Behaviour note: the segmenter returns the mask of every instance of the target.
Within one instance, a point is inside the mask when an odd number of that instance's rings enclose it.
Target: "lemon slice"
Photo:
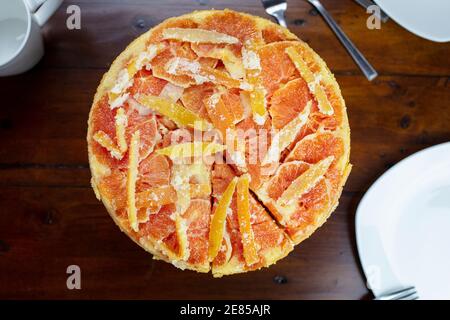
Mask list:
[[[227,187],[218,203],[213,215],[210,226],[209,240],[209,244],[208,253],[209,261],[213,261],[219,252],[224,234],[225,225],[226,221],[227,211],[231,203],[233,194],[235,190],[238,179],[237,177],[234,177]]]
[[[167,117],[176,123],[180,126],[186,126],[194,128],[200,130],[205,131],[211,128],[211,124],[183,106],[168,99],[156,96],[146,95],[140,95],[137,100],[141,104],[158,113]]]

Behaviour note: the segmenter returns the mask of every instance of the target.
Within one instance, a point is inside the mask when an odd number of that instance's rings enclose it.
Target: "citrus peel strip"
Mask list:
[[[221,33],[214,31],[202,29],[188,28],[168,28],[163,31],[163,38],[166,39],[177,40],[185,42],[200,43],[211,43],[218,44],[222,43],[229,44],[235,44],[239,43],[239,39],[236,38],[223,33]]]
[[[200,130],[205,131],[211,128],[211,124],[183,106],[168,99],[156,96],[146,95],[141,95],[136,99],[140,104],[167,117],[176,123],[180,126],[186,126],[194,128]]]
[[[249,200],[249,175],[245,174],[239,178],[236,189],[237,193],[237,209],[240,233],[241,233],[243,248],[244,258],[247,265],[253,265],[259,261],[256,245],[250,219]]]
[[[129,159],[127,177],[126,185],[127,201],[127,206],[128,218],[130,226],[134,231],[138,231],[137,213],[136,204],[136,200],[135,196],[136,192],[136,183],[138,172],[139,153],[140,139],[140,132],[136,130],[133,134],[131,138],[129,150]]]
[[[285,50],[304,80],[306,81],[311,92],[315,97],[318,103],[318,106],[321,113],[327,115],[331,115],[335,112],[328,99],[325,92],[320,84],[320,80],[321,76],[320,74],[316,77],[313,73],[308,67],[305,61],[299,53],[294,47],[289,47]]]
[[[210,226],[209,240],[209,244],[208,253],[209,261],[213,261],[217,255],[220,249],[222,243],[226,221],[227,211],[231,203],[238,179],[237,177],[234,177],[227,187],[219,201],[213,215]]]

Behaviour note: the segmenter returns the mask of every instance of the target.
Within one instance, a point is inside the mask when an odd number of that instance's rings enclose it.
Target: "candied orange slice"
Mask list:
[[[261,67],[259,57],[256,52],[252,48],[256,45],[250,44],[248,49],[244,48],[242,49],[244,66],[246,70],[248,82],[253,88],[249,95],[251,108],[253,114],[253,118],[256,124],[261,125],[265,123],[267,117],[266,98],[266,94],[267,92],[263,85],[260,75],[261,71]]]
[[[100,144],[104,148],[109,151],[112,157],[117,159],[120,160],[123,158],[123,154],[117,147],[114,142],[105,132],[100,130],[93,135],[93,140]]]
[[[272,140],[269,148],[265,157],[262,162],[262,165],[266,165],[270,163],[278,162],[280,158],[281,153],[292,143],[293,143],[296,137],[302,128],[307,122],[310,114],[312,104],[310,100],[301,113],[297,114],[299,115],[291,121],[275,134]]]
[[[178,211],[175,214],[175,219],[176,231],[179,242],[179,258],[182,260],[186,261],[189,259],[190,253],[189,246],[189,242],[187,233],[188,227],[186,219],[182,217]]]
[[[191,184],[190,187],[190,192],[191,198],[202,198],[209,197],[209,196],[211,193],[211,185],[209,184]]]
[[[144,191],[140,192],[136,194],[136,208],[149,207],[155,207],[164,205],[176,202],[177,197],[175,189],[169,185],[162,186],[152,187]]]
[[[245,260],[247,265],[251,265],[258,262],[259,260],[255,241],[253,231],[251,226],[251,222],[249,206],[249,175],[245,174],[239,178],[237,185],[237,211],[238,215],[239,227],[242,238],[243,250]]]
[[[156,151],[158,154],[165,155],[173,159],[176,158],[204,156],[212,155],[216,153],[220,152],[226,149],[227,146],[212,142],[209,143],[205,142],[193,142],[191,143],[182,143],[174,145],[169,146],[165,148],[160,149]]]
[[[223,85],[230,88],[240,88],[245,85],[240,81],[231,77],[228,73],[218,69],[213,68],[207,65],[202,65],[199,61],[187,59],[187,58],[174,57],[167,62],[164,67],[166,72],[170,75],[181,76],[185,75],[193,79],[196,84],[202,84],[207,82],[211,82],[217,84]]]
[[[231,203],[238,179],[237,177],[234,177],[232,181],[231,181],[222,195],[218,203],[213,215],[210,226],[209,241],[209,246],[208,253],[209,261],[213,261],[217,255],[220,249],[222,242],[224,234],[225,225],[226,221],[227,211]]]
[[[298,78],[290,81],[274,92],[270,100],[270,106],[269,111],[272,121],[272,126],[277,129],[281,129],[282,128],[296,117],[305,107],[308,101],[312,100],[316,104],[313,96],[310,92],[307,83],[302,78]]]
[[[228,47],[220,47],[216,45],[204,44],[192,44],[191,48],[198,56],[203,57],[218,59],[222,61],[224,65],[226,70],[228,71],[232,78],[237,79],[245,77],[245,71],[244,66],[241,59]]]
[[[160,114],[165,116],[176,123],[180,126],[188,126],[200,130],[204,131],[208,130],[212,126],[207,121],[201,118],[197,115],[191,111],[182,106],[181,104],[175,103],[169,99],[148,95],[142,95],[138,97],[138,102],[152,110],[156,111]]]
[[[320,112],[326,115],[332,115],[334,112],[334,110],[327,98],[326,94],[320,84],[321,76],[320,74],[316,76],[309,68],[307,64],[298,51],[293,47],[289,47],[285,50],[288,55],[301,75],[308,84],[308,86],[311,92],[315,97],[318,103],[319,108]]]
[[[127,199],[127,205],[128,217],[129,223],[132,229],[137,232],[138,230],[137,212],[136,205],[136,200],[135,196],[136,192],[136,183],[138,172],[138,164],[140,141],[140,132],[136,131],[132,135],[129,148],[129,161],[128,168],[126,185]]]
[[[184,88],[173,84],[169,82],[163,87],[163,88],[159,95],[162,98],[166,98],[174,102],[176,102],[182,97],[184,92]]]
[[[127,124],[127,117],[123,108],[119,108],[117,111],[115,118],[115,126],[117,141],[118,148],[119,150],[122,154],[126,152],[127,150],[127,144],[125,136],[125,132]]]
[[[235,126],[234,125],[234,116],[232,112],[225,104],[222,98],[220,93],[215,93],[204,101],[204,105],[205,105],[209,116],[215,128],[221,132],[223,141],[226,141],[226,136],[227,130],[233,130]]]
[[[298,200],[300,197],[310,191],[323,177],[327,171],[334,160],[334,156],[330,156],[315,164],[310,166],[307,170],[294,180],[286,190],[282,194],[277,203],[282,206],[287,206]]]
[[[163,31],[163,38],[166,39],[177,40],[185,42],[200,43],[215,43],[217,44],[222,43],[231,44],[235,44],[239,43],[239,39],[236,38],[223,33],[221,33],[214,31],[202,29],[186,28],[168,28]]]

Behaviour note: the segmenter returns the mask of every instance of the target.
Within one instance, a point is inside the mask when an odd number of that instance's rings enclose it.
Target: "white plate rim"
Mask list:
[[[365,213],[361,208],[366,202],[370,201],[370,199],[375,190],[384,184],[384,181],[389,179],[396,174],[395,173],[411,163],[416,161],[422,157],[445,151],[446,149],[450,154],[450,141],[449,141],[426,148],[419,151],[403,159],[386,171],[371,185],[362,198],[359,203],[355,215],[355,234],[358,256],[366,280],[369,272],[369,267],[366,262],[365,254],[363,250],[363,241],[361,237],[362,219],[364,219]],[[368,287],[369,290],[371,290],[375,297],[379,296],[383,289],[375,290]]]
[[[386,8],[383,4],[384,4],[383,0],[374,0],[375,3],[393,20],[401,26],[412,33],[422,38],[432,41],[442,43],[450,41],[450,33],[446,36],[440,36],[423,31],[415,25],[409,23],[405,21],[401,15],[397,15],[396,13],[391,11],[390,8]]]

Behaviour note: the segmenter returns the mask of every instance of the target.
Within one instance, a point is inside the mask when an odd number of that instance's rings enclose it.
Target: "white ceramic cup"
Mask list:
[[[41,28],[55,12],[64,0],[0,0],[0,76],[6,76],[20,74],[30,69],[39,62],[44,53],[44,48]]]

